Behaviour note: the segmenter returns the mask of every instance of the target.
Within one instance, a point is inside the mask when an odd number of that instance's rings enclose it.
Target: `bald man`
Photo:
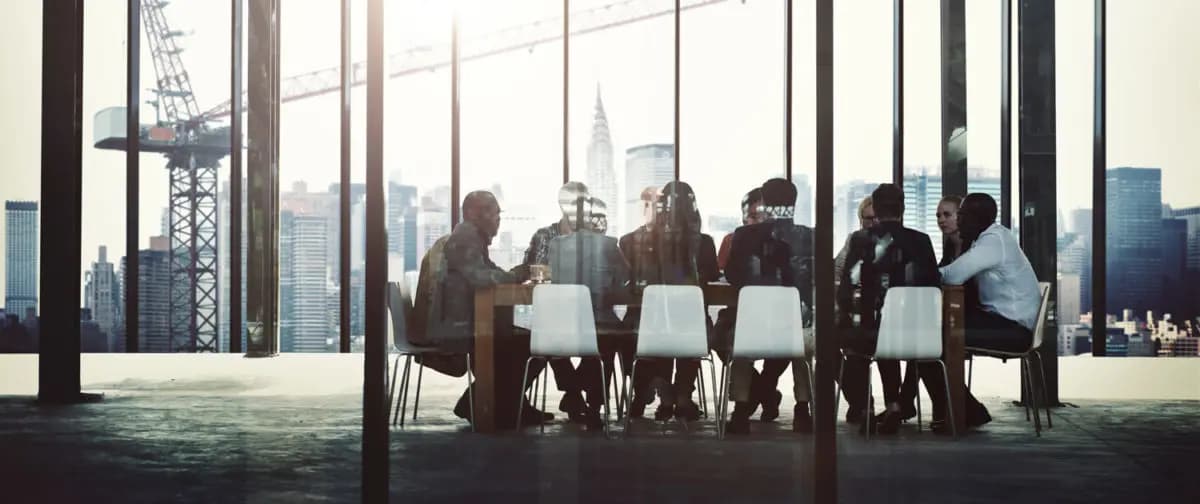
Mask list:
[[[474,191],[465,196],[462,206],[463,221],[456,226],[444,246],[445,273],[441,290],[440,313],[443,341],[469,351],[473,345],[474,311],[475,290],[503,284],[518,283],[521,279],[517,273],[503,270],[490,260],[487,248],[499,230],[501,208],[493,194],[486,191]],[[497,309],[495,330],[496,346],[495,361],[496,421],[498,427],[509,428],[516,426],[517,411],[509,406],[517,401],[522,379],[522,370],[529,355],[529,339],[527,335],[515,335],[512,329],[512,310]],[[542,419],[553,418],[525,403],[523,421],[529,424],[536,424]],[[465,419],[469,417],[468,395],[465,391],[455,408],[455,414]],[[530,366],[530,376],[536,376],[542,366]]]

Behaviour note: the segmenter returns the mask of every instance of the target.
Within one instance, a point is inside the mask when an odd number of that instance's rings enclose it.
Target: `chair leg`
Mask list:
[[[624,418],[623,432],[623,436],[629,436],[632,417],[627,413]],[[638,360],[635,356],[631,365],[631,375],[628,381],[636,383],[636,372]],[[633,399],[631,396],[630,398],[631,402]]]
[[[609,436],[609,423],[610,413],[608,397],[608,387],[604,365],[604,359],[598,357],[600,364],[600,372],[602,384],[602,389],[604,392],[603,408],[604,406],[603,431],[606,438]]]
[[[475,432],[474,411],[474,403],[473,390],[474,380],[473,371],[471,365],[471,357],[468,352],[466,355],[468,384],[468,396],[470,416],[470,423],[472,432]]]
[[[920,393],[920,387],[919,362],[913,366],[914,374],[913,378],[916,385],[917,390],[915,395],[917,415],[917,424],[918,432],[922,432],[922,409]]]
[[[392,406],[397,403],[394,402],[396,389],[396,378],[398,373],[400,354],[397,354],[393,362],[391,369],[391,378],[389,381],[389,392],[387,402],[387,410],[391,412]],[[395,421],[393,421],[393,425],[395,425]]]
[[[399,425],[402,429],[405,424],[405,420],[407,409],[407,404],[411,374],[412,355],[406,355],[405,363],[401,385],[400,398]]]
[[[702,368],[698,370],[696,379],[699,405],[703,417],[708,417],[708,409],[705,394],[705,389],[702,369],[703,363],[703,359],[698,365]]]
[[[413,421],[416,421],[418,412],[421,389],[424,365],[418,362],[418,378],[415,395],[414,402],[414,406],[412,418]]]
[[[1041,428],[1040,413],[1038,409],[1038,405],[1033,380],[1031,360],[1029,357],[1023,357],[1022,362],[1025,370],[1026,394],[1026,407],[1032,409],[1036,436],[1040,437]]]
[[[1048,386],[1045,378],[1044,367],[1040,355],[1036,351],[1032,354],[1037,361],[1037,365],[1039,372],[1040,381],[1041,401],[1046,414],[1047,426],[1048,429],[1053,429],[1050,408],[1051,406],[1048,400]]]
[[[546,405],[547,389],[549,378],[550,367],[547,360],[546,364],[543,368],[540,381],[541,382],[542,392],[541,410],[543,413],[547,409]],[[540,433],[544,434],[545,420],[539,419],[539,429]]]
[[[866,398],[866,407],[867,411],[864,420],[866,423],[865,435],[868,440],[871,438],[871,432],[875,426],[874,415],[874,407],[873,386],[871,374],[872,367],[874,363],[873,359],[867,361],[867,372],[866,387],[867,391]]]
[[[968,366],[967,389],[970,393],[972,382],[973,372],[973,368],[974,356],[968,356],[967,362]]]
[[[525,390],[528,379],[528,372],[531,361],[535,358],[531,356],[527,359],[522,376],[522,383],[518,401],[518,406],[517,429],[521,430],[523,416],[523,412],[526,396]]]
[[[721,409],[718,419],[718,439],[724,439],[726,427],[726,419],[728,412],[729,395],[730,368],[732,357],[728,361],[723,364],[721,394],[720,392],[719,402]]]
[[[840,404],[841,386],[842,386],[844,375],[844,358],[839,361],[839,371],[837,383],[835,385],[835,402],[834,407],[835,423]]]
[[[946,408],[949,423],[953,437],[957,438],[958,435],[954,410],[954,406],[951,401],[950,383],[948,379],[948,374],[947,367],[944,361],[938,360],[943,376],[943,382],[945,386],[946,398],[947,403]]]
[[[719,415],[721,397],[720,397],[718,388],[719,384],[716,377],[715,362],[710,354],[708,359],[710,370],[710,379],[712,391],[712,396],[714,404],[713,413]]]

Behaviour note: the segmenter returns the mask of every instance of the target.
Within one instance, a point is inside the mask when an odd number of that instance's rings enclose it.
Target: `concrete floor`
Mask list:
[[[85,386],[105,393],[104,402],[67,407],[37,406],[25,395],[0,397],[0,479],[6,502],[350,502],[359,500],[361,396],[343,391],[347,386],[284,388],[282,380],[357,381],[339,371],[352,356],[225,360],[186,369],[139,355],[144,366],[126,370],[127,378]],[[521,435],[478,436],[448,412],[463,382],[426,374],[418,422],[391,434],[391,488],[393,501],[456,501],[627,502],[735,501],[802,502],[810,500],[814,462],[812,438],[790,433],[789,400],[783,418],[774,424],[754,423],[751,437],[715,441],[713,422],[697,422],[688,433],[648,421],[635,422],[631,437],[611,439],[556,421],[542,435],[534,428]],[[1021,409],[1010,405],[1011,397],[983,396],[996,420],[982,429],[957,441],[906,426],[896,438],[864,440],[843,424],[838,428],[840,501],[846,502],[1198,502],[1200,495],[1195,469],[1200,466],[1200,401],[1082,400],[1054,411],[1055,428],[1036,438]],[[213,368],[228,375],[224,380],[212,377]]]

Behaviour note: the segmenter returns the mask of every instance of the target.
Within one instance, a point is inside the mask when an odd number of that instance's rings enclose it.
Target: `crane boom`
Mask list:
[[[459,61],[467,62],[562,40],[562,16],[535,21],[490,33],[476,39],[464,41]],[[624,0],[572,13],[573,26],[570,36],[579,36],[619,26],[631,24],[673,14],[675,7],[665,8],[648,5],[642,0]],[[450,66],[450,44],[435,46],[418,46],[390,55],[388,59],[389,77],[394,78]],[[335,92],[340,89],[340,67],[332,67],[288,77],[281,84],[281,102],[285,103]],[[352,86],[358,87],[366,83],[366,62],[355,62],[352,66]],[[685,11],[726,2],[728,0],[683,0],[679,10]],[[226,101],[203,113],[205,117],[214,119],[230,115],[231,101]]]

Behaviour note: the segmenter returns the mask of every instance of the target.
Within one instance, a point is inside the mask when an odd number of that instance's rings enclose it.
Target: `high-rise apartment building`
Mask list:
[[[622,233],[627,233],[642,225],[641,193],[647,187],[661,188],[674,179],[675,161],[674,146],[669,144],[650,144],[629,148],[626,152],[625,186],[623,207],[619,210],[624,214]],[[610,204],[610,210],[615,206]]]
[[[39,230],[38,203],[30,201],[5,201],[5,308],[6,312],[24,317],[30,307],[36,311],[38,300],[37,294]]]
[[[388,182],[387,208],[388,254],[399,256],[400,271],[416,271],[419,267],[417,259],[418,206],[417,187],[405,185],[394,182]]]
[[[280,225],[280,347],[283,352],[323,352],[328,350],[326,340],[332,333],[333,328],[329,322],[327,291],[329,287],[326,245],[329,240],[327,220],[322,215],[307,215],[285,210],[281,214]]]
[[[164,236],[150,238],[150,247],[139,251],[139,260],[137,276],[138,286],[138,348],[140,352],[158,352],[163,353],[171,351],[170,303],[169,302],[171,277],[168,239]],[[121,258],[121,278],[130,278],[127,272],[126,259]],[[124,306],[126,289],[122,289],[121,305]]]
[[[1161,170],[1156,168],[1141,168],[1122,167],[1107,170],[1106,205],[1107,232],[1106,251],[1107,312],[1117,313],[1130,308],[1134,313],[1143,314],[1148,310],[1159,309],[1162,297],[1162,231]]]

